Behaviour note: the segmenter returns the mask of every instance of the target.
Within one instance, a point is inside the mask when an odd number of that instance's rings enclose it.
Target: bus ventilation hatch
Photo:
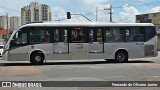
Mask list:
[[[154,45],[145,45],[145,56],[154,56]]]

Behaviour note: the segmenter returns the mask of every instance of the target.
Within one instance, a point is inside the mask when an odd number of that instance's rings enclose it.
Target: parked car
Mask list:
[[[2,57],[3,49],[4,45],[0,45],[0,57]]]

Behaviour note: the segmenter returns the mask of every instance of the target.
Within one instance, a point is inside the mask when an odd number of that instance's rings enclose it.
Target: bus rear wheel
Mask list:
[[[36,52],[38,53],[33,53],[31,54],[31,58],[30,59],[32,60],[30,60],[32,64],[43,64],[44,60],[44,55],[41,53]]]
[[[128,55],[127,51],[121,50],[119,51],[117,51],[115,55],[115,61],[119,63],[123,63],[128,61]]]

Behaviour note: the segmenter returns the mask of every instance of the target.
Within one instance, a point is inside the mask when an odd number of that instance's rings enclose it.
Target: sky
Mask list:
[[[68,20],[66,14],[66,12],[71,12],[71,14],[82,14],[88,18],[93,21],[96,21],[96,7],[98,12],[97,17],[99,22],[109,22],[109,11],[103,9],[111,7],[109,6],[112,5],[113,9],[113,22],[124,22],[128,23],[131,22],[135,22],[135,15],[148,13],[159,12],[160,10],[160,0],[0,0],[0,15],[6,15],[7,12],[9,16],[20,16],[21,12],[21,8],[25,6],[31,4],[29,3],[34,2],[36,1],[42,4],[46,4],[50,6],[52,11],[52,21],[56,20],[65,21],[88,21],[88,20],[81,16],[77,15],[72,15],[72,19]]]

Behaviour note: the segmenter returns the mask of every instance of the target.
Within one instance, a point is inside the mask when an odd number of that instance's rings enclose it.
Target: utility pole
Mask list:
[[[110,17],[110,22],[112,22],[112,13],[113,15],[112,10],[112,5],[110,5],[110,8],[107,8],[103,9],[109,11]]]
[[[98,5],[96,8],[96,23],[98,20]]]
[[[6,17],[7,29],[8,34],[9,36],[9,32],[8,23],[8,13],[6,13]]]

